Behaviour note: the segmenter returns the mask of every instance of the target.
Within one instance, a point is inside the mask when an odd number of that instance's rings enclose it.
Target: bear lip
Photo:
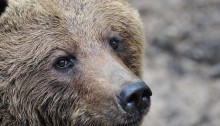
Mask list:
[[[125,123],[119,125],[128,126],[139,126],[141,124],[142,120],[143,119],[136,119],[138,120],[132,119],[134,120],[130,120]]]

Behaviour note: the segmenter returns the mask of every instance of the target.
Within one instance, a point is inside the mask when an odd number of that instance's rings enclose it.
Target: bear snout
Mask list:
[[[136,82],[130,83],[123,87],[123,88],[120,93],[118,97],[118,101],[120,105],[123,109],[126,112],[130,114],[134,114],[143,115],[145,112],[150,106],[150,96],[152,96],[152,92],[150,88],[142,81],[140,81]]]

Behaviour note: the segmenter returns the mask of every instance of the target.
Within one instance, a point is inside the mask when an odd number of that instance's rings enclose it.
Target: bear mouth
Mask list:
[[[120,125],[121,126],[140,126],[140,125],[142,121],[142,119],[133,120],[135,119],[131,120],[130,120],[124,124]]]
[[[118,120],[115,122],[119,121],[118,124],[115,126],[140,126],[144,117],[149,111],[150,106],[144,111],[136,113],[131,114],[124,111],[123,108],[121,108],[120,104],[117,102],[117,107],[119,114],[123,114],[122,115],[118,117],[121,117],[122,120],[118,121],[120,120]],[[115,99],[117,100],[117,98]]]
[[[108,126],[140,126],[144,117],[146,113],[142,113],[142,114],[138,113],[134,114],[131,114],[124,112],[118,105],[117,109],[110,109],[104,114],[103,114],[101,118],[92,118],[91,124],[103,125]],[[101,122],[99,121],[102,120]],[[106,121],[103,121],[104,120]]]

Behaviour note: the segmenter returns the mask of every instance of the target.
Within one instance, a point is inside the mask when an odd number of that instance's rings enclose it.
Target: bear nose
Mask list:
[[[150,96],[152,96],[152,92],[150,88],[143,82],[137,82],[129,84],[123,88],[118,98],[119,98],[119,103],[124,110],[129,113],[141,113],[150,106]]]

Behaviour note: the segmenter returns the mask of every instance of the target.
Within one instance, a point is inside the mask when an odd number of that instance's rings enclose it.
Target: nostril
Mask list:
[[[138,98],[139,97],[135,94],[133,94],[128,98],[127,103],[132,103],[136,102],[136,101]]]

